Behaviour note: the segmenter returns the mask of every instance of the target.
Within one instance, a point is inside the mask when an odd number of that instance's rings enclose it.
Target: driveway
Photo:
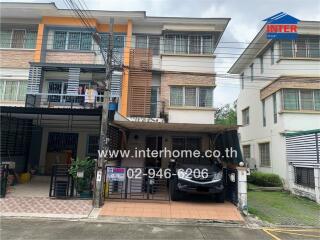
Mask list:
[[[204,220],[227,221],[243,222],[244,221],[236,206],[228,202],[222,203],[218,203],[198,201],[181,201],[177,202],[163,201],[156,202],[152,201],[147,201],[143,202],[139,201],[123,201],[109,200],[105,202],[100,213],[100,217],[135,217],[152,218],[175,219],[185,219]]]

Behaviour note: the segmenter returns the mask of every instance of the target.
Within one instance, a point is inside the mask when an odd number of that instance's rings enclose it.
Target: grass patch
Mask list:
[[[248,191],[248,201],[249,213],[254,214],[262,220],[270,222],[270,223],[286,225],[301,225],[316,226],[320,227],[320,206],[316,203],[308,199],[294,196],[286,192],[275,192],[253,191]]]

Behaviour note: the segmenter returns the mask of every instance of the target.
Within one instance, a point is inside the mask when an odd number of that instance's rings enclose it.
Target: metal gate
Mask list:
[[[160,177],[156,177],[151,178],[148,174],[148,170],[152,168],[142,167],[107,167],[106,171],[105,198],[112,199],[123,199],[146,200],[163,200],[170,201],[168,187],[169,189],[168,180]],[[156,173],[162,168],[152,167]]]
[[[49,197],[51,197],[64,198],[73,197],[74,182],[70,174],[69,173],[69,165],[53,165],[52,167],[52,171],[50,184]]]

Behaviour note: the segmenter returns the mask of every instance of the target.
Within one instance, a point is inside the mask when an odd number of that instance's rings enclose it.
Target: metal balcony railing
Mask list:
[[[26,107],[30,107],[51,108],[86,108],[91,109],[98,108],[102,106],[103,100],[103,95],[92,96],[92,97],[84,95],[76,94],[66,94],[46,93],[34,93],[26,95]]]

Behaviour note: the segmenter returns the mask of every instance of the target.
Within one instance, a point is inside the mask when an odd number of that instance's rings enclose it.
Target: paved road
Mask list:
[[[137,239],[156,240],[160,239],[189,240],[207,239],[224,240],[237,240],[242,239],[249,240],[253,239],[266,240],[273,238],[262,230],[237,227],[208,226],[200,225],[196,226],[178,225],[143,224],[106,223],[75,221],[59,221],[36,219],[18,219],[6,218],[1,220],[0,238],[8,240],[18,239],[43,240],[78,239],[76,240],[117,239],[122,240],[126,239],[130,240]],[[294,239],[307,239],[309,238],[296,235],[292,236],[281,235],[281,240]],[[308,239],[315,239],[314,237]]]

